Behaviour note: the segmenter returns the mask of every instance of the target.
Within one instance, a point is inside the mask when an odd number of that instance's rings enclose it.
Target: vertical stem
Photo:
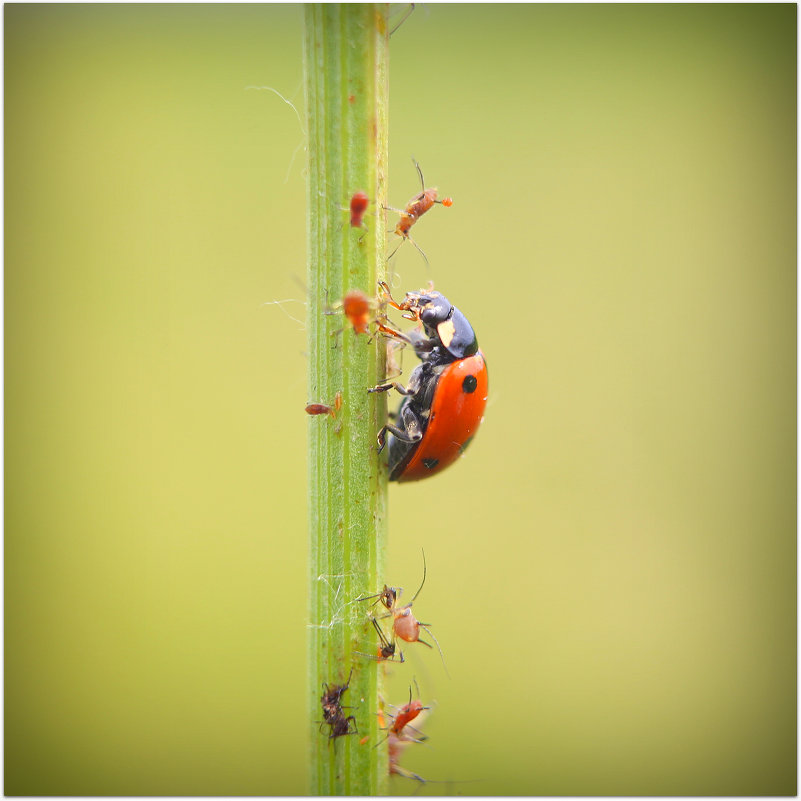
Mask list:
[[[331,404],[339,391],[344,403],[335,420],[327,416],[309,417],[309,579],[308,694],[310,753],[310,793],[330,795],[375,795],[386,791],[386,749],[373,748],[381,736],[378,724],[379,665],[354,652],[375,653],[376,644],[367,627],[366,608],[352,601],[363,593],[374,593],[382,585],[386,532],[386,474],[375,448],[377,431],[387,418],[384,394],[368,395],[366,390],[384,377],[385,349],[362,334],[358,336],[341,315],[325,315],[326,305],[335,303],[349,289],[361,289],[373,298],[385,271],[383,207],[386,203],[388,59],[387,4],[305,5],[304,63],[308,138],[308,272],[309,304],[307,314],[309,366],[308,400]],[[341,697],[345,715],[355,714],[359,734],[328,739],[329,726],[320,731],[322,683],[343,684],[354,667],[349,690]],[[370,230],[349,227],[346,209],[354,192],[361,190],[369,194],[372,214],[364,216]]]

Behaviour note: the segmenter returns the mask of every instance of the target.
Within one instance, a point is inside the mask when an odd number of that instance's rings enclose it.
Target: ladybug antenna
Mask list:
[[[421,584],[419,588],[407,606],[411,606],[414,601],[421,591],[424,585],[426,579],[426,575],[427,571],[424,551],[425,550],[421,549],[423,558],[423,568],[424,566],[423,574],[423,578]]]

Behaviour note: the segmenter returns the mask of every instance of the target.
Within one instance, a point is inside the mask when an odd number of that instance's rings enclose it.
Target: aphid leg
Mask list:
[[[450,678],[450,676],[441,647],[437,639],[428,626],[428,624],[419,623],[420,627],[424,629],[434,642],[440,655],[446,675]],[[418,641],[431,647],[430,643],[426,643],[422,640],[418,639]]]
[[[404,778],[414,779],[424,784],[427,782],[420,776],[397,765],[393,765],[391,772]]]
[[[407,235],[404,235],[401,239],[401,241],[387,258],[388,263],[397,252],[406,240],[411,238]],[[392,230],[388,230],[388,234],[389,233],[395,232],[391,229]]]
[[[408,235],[404,238],[409,240],[419,252],[422,256],[426,264],[427,268],[431,269],[430,268],[430,264],[428,259],[425,253],[415,241]]]

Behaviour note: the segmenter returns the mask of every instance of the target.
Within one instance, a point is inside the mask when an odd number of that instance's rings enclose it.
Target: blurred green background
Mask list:
[[[390,701],[404,703],[411,673],[434,708],[424,726],[429,742],[409,749],[401,764],[432,780],[481,780],[473,784],[429,784],[425,794],[796,794],[796,5],[419,6],[391,41],[391,201],[400,206],[418,190],[411,155],[455,206],[435,209],[414,229],[437,285],[470,317],[491,367],[490,401],[483,429],[464,460],[434,480],[390,489],[390,583],[416,589],[425,546],[429,579],[415,611],[434,626],[453,678],[447,679],[436,654],[408,647],[410,667],[393,675]],[[302,132],[293,110],[272,93],[246,87],[271,85],[301,105],[301,9],[295,5],[5,6],[5,794],[294,794],[305,793],[306,429],[304,301],[305,239]],[[395,261],[402,288],[416,288],[429,278],[419,254],[407,245]],[[393,793],[418,791],[415,782],[393,778]],[[422,526],[412,514],[422,503],[431,514]]]

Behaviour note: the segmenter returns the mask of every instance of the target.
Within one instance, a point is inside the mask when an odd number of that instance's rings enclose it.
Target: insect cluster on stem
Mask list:
[[[350,289],[326,314],[342,314],[347,322],[346,336],[364,337],[386,345],[390,371],[377,386],[366,388],[369,393],[384,393],[394,389],[401,397],[400,405],[378,432],[375,447],[379,453],[386,449],[389,479],[396,482],[416,481],[433,476],[456,462],[468,447],[482,421],[488,397],[488,369],[474,330],[466,316],[431,284],[427,289],[406,292],[404,299],[395,300],[387,283],[380,281],[375,298],[358,288]],[[400,604],[402,589],[385,585],[381,591],[354,599],[356,603],[372,601],[366,615],[378,642],[356,655],[384,666],[407,662],[400,646],[420,643],[431,650],[435,645],[447,673],[444,654],[428,623],[419,621],[412,608],[426,582],[427,568],[423,551],[423,576],[420,586],[407,604]],[[399,765],[400,753],[410,745],[427,740],[412,724],[427,708],[419,698],[413,701],[410,688],[409,700],[384,722],[383,704],[377,712],[386,735],[374,747],[387,743],[389,773],[425,781]],[[422,189],[401,209],[384,208],[400,215],[392,233],[401,238],[390,259],[408,239],[428,262],[428,258],[410,235],[411,228],[436,204],[452,206],[451,197],[439,199],[437,188],[426,188],[420,164],[414,161]],[[355,715],[346,715],[341,700],[353,673],[353,667],[346,683],[325,685],[321,701],[323,716],[320,727],[327,724],[329,741],[357,732]],[[361,190],[353,193],[347,209],[350,228],[368,230],[365,220],[371,203],[367,194]],[[394,363],[394,351],[409,346],[420,361],[403,385],[397,379],[401,372]],[[308,415],[337,417],[347,400],[339,390],[331,403],[316,401],[305,406]],[[388,321],[387,307],[400,311],[403,319],[413,321],[415,327],[404,332]],[[347,422],[347,415],[336,423],[335,433]],[[370,736],[364,736],[359,743],[366,744]],[[339,337],[341,328],[331,333]]]

